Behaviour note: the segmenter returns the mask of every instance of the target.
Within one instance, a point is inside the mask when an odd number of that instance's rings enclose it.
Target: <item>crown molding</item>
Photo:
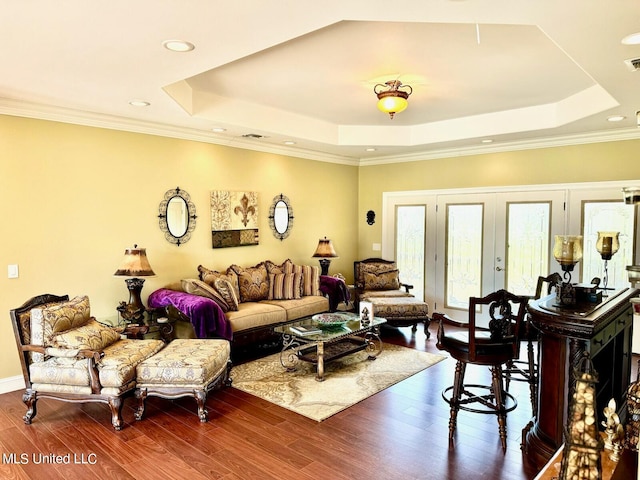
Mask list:
[[[360,166],[369,166],[396,163],[412,162],[466,156],[535,149],[551,148],[596,143],[636,140],[640,139],[640,128],[630,128],[613,131],[604,131],[562,136],[551,137],[513,142],[498,143],[494,144],[461,148],[443,149],[426,152],[419,152],[397,156],[382,156],[360,160]]]
[[[0,97],[0,114],[86,126],[188,140],[281,155],[325,162],[359,166],[359,159],[299,148],[257,143],[255,140],[218,135],[210,131],[133,119],[117,116],[55,106],[25,102]]]
[[[640,128],[635,128],[551,137],[470,147],[443,149],[415,152],[403,155],[395,155],[360,158],[332,154],[294,147],[280,147],[276,145],[260,143],[242,138],[217,135],[213,132],[191,128],[133,119],[118,116],[4,98],[0,98],[0,114],[30,118],[137,133],[188,140],[312,160],[354,166],[369,166],[430,160],[514,151],[568,146],[584,144],[634,140],[640,139]]]

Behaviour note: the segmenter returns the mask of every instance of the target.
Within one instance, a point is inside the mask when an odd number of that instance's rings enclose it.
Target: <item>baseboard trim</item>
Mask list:
[[[9,377],[0,379],[0,394],[12,392],[18,390],[24,389],[25,385],[23,376],[19,375],[20,376]]]

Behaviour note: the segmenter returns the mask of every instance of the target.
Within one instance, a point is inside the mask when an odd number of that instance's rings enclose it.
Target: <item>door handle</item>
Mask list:
[[[504,269],[498,266],[496,266],[495,269],[497,271],[504,271]]]

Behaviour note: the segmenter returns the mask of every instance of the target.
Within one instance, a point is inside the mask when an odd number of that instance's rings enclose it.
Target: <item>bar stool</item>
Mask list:
[[[503,382],[503,365],[518,357],[520,338],[528,297],[513,295],[505,290],[500,290],[481,298],[473,297],[469,299],[468,323],[458,322],[441,313],[433,313],[433,320],[439,321],[437,348],[446,351],[457,361],[453,386],[446,388],[442,393],[443,399],[451,406],[449,426],[449,445],[453,447],[453,439],[457,424],[457,416],[460,409],[476,413],[497,415],[499,434],[503,451],[506,451],[506,414],[517,406],[517,400],[505,390]],[[467,364],[485,365],[490,367],[492,374],[492,385],[465,384],[464,379]],[[481,306],[487,306],[490,320],[488,323],[475,318]],[[461,327],[465,330],[450,333],[445,333],[444,323]]]

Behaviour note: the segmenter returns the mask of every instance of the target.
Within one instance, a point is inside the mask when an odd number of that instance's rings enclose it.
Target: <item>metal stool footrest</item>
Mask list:
[[[461,396],[458,404],[459,409],[475,413],[488,414],[498,414],[498,408],[495,402],[495,397],[491,386],[474,384],[463,384]],[[504,390],[504,414],[513,411],[517,406],[517,401],[514,396]],[[450,406],[454,402],[452,395],[447,392],[453,391],[453,385],[442,391],[442,397]],[[469,406],[477,403],[485,408]],[[487,391],[489,393],[481,393]]]

